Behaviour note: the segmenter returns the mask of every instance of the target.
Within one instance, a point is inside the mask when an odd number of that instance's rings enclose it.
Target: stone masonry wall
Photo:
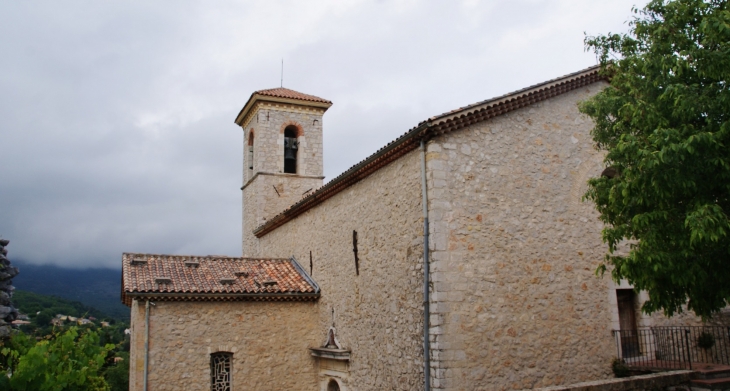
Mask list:
[[[138,300],[133,300],[131,308],[130,323],[130,328],[131,332],[130,337],[129,385],[129,391],[143,391],[144,352],[145,311],[143,302],[140,304]]]
[[[298,138],[299,144],[297,155],[297,175],[323,176],[322,141],[322,120],[323,110],[319,108],[309,108],[284,104],[258,103],[250,120],[242,126],[244,133],[244,183],[252,178],[255,172],[283,173],[284,165],[284,130],[286,126],[293,125],[298,126],[302,133]],[[249,169],[248,158],[248,143],[251,130],[254,130],[254,165],[253,170]]]
[[[313,277],[321,287],[322,294],[313,311],[317,314],[316,331],[323,341],[329,328],[334,323],[339,341],[345,349],[352,349],[346,388],[353,390],[422,390],[423,363],[422,348],[422,219],[419,151],[413,151],[270,233],[259,239],[259,255],[270,257],[295,257],[308,272],[312,252]],[[359,272],[357,276],[353,249],[353,230],[357,231]]]
[[[314,302],[156,302],[150,313],[149,389],[159,391],[210,390],[210,354],[217,352],[233,352],[232,367],[232,389],[237,391],[256,390],[317,390],[315,363],[307,348],[321,343],[321,335],[316,333],[318,320]],[[141,391],[143,374],[144,302],[133,305],[133,326],[130,383],[130,391]]]
[[[429,191],[431,220],[433,301],[431,323],[434,363],[433,390],[495,390],[531,388],[605,378],[611,376],[610,363],[615,354],[610,328],[607,276],[600,280],[593,273],[606,252],[600,236],[602,227],[592,203],[581,201],[588,177],[601,175],[603,156],[593,148],[589,133],[593,123],[578,112],[576,104],[598,92],[606,84],[598,83],[475,125],[431,141],[428,146]]]
[[[261,253],[258,249],[258,241],[252,232],[268,220],[302,199],[303,195],[319,188],[322,184],[322,177],[307,177],[290,174],[260,174],[243,188],[243,255],[248,256]]]
[[[319,108],[265,102],[257,104],[252,115],[242,127],[244,131],[243,235],[242,246],[244,255],[257,254],[257,241],[252,235],[253,230],[301,199],[306,192],[313,191],[322,186],[323,172],[322,118],[324,111]],[[298,136],[297,169],[296,174],[284,174],[284,129],[291,125],[296,126],[300,132]],[[248,147],[251,131],[254,131],[254,162],[253,169],[249,169],[249,156]]]
[[[496,390],[544,387],[612,377],[610,363],[617,352],[611,331],[617,317],[615,286],[608,275],[600,279],[593,274],[607,251],[599,236],[602,226],[592,203],[581,201],[589,178],[601,174],[603,155],[594,149],[590,136],[592,121],[578,112],[577,103],[595,94],[607,84],[597,83],[431,140],[428,146],[427,162],[431,229],[432,315],[430,321],[433,390]],[[307,270],[312,256],[313,276],[322,288],[322,297],[314,306],[316,329],[321,338],[334,323],[343,347],[352,350],[348,389],[422,389],[422,225],[419,151],[412,152],[257,240],[251,231],[293,203],[272,191],[279,184],[291,198],[307,189],[277,176],[259,176],[244,192],[244,206],[251,205],[258,218],[244,217],[244,256],[296,257]],[[652,324],[679,324],[697,321],[685,316],[670,320],[654,314]],[[352,235],[354,229],[358,234],[359,277],[355,271]]]

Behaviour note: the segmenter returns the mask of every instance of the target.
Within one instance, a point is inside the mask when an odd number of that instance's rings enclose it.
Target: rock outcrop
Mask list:
[[[11,300],[13,293],[12,278],[19,273],[18,268],[12,266],[7,257],[7,249],[5,248],[10,242],[5,239],[0,239],[0,338],[5,338],[9,336],[11,331],[11,322],[18,317],[18,310],[12,306]]]

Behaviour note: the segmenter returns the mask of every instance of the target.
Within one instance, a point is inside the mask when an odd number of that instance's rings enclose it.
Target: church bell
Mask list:
[[[285,154],[284,158],[288,160],[296,160],[296,152],[298,145],[296,138],[293,138],[285,137]]]

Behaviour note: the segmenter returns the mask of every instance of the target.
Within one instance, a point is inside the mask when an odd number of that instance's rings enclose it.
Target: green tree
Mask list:
[[[730,13],[727,0],[652,0],[642,10],[634,9],[629,34],[612,34],[586,38],[586,46],[597,54],[604,73],[609,76],[610,86],[581,105],[579,109],[595,121],[592,135],[598,149],[606,151],[605,163],[616,174],[590,180],[586,198],[594,202],[605,225],[603,236],[609,251],[599,273],[610,269],[614,280],[626,279],[638,290],[646,290],[650,298],[642,308],[645,312],[662,311],[669,316],[682,311],[683,305],[698,315],[708,318],[730,301],[730,163],[730,84]],[[629,251],[621,251],[625,244]]]
[[[129,391],[129,352],[120,352],[115,356],[122,359],[120,362],[111,364],[104,372],[104,377],[110,388],[110,391]]]
[[[33,318],[35,324],[39,327],[41,327],[48,326],[53,318],[50,314],[44,311],[42,311]]]
[[[14,344],[6,345],[0,352],[6,359],[6,367],[0,377],[0,388],[4,390],[21,391],[108,391],[109,387],[100,373],[108,353],[113,349],[113,345],[100,346],[98,333],[89,330],[79,333],[77,328],[73,327],[60,334],[40,341],[30,348],[23,339]]]

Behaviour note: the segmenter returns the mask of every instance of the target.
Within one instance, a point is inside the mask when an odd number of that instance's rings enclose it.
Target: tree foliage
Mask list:
[[[17,335],[0,350],[0,355],[6,360],[2,364],[0,376],[0,389],[16,391],[108,391],[109,387],[100,373],[109,352],[115,345],[100,346],[98,333],[90,330],[80,332],[75,326],[62,333],[30,345],[28,337],[21,333]]]
[[[597,54],[604,73],[610,78],[611,85],[579,107],[596,122],[592,135],[598,149],[606,151],[605,163],[619,173],[612,178],[603,177],[590,180],[586,198],[594,202],[604,223],[603,238],[608,245],[609,252],[599,272],[610,269],[614,280],[626,279],[638,290],[646,290],[650,298],[642,308],[645,312],[662,311],[669,316],[682,311],[683,305],[698,315],[706,318],[730,303],[730,148],[730,90],[728,84],[730,69],[730,11],[726,0],[652,0],[642,9],[634,9],[629,34],[612,34],[586,38],[586,46]]]

